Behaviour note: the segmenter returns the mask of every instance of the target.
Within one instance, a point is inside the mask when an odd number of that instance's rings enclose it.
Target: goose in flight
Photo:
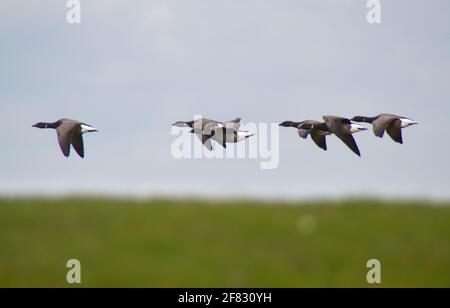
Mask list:
[[[61,149],[65,157],[70,157],[70,150],[71,144],[75,150],[82,159],[85,155],[84,150],[83,134],[98,131],[94,127],[78,121],[67,119],[62,119],[53,123],[49,123],[41,122],[32,126],[40,129],[55,129],[57,133],[58,141]]]
[[[198,137],[202,143],[208,150],[212,151],[213,149],[211,139],[216,133],[216,129],[220,129],[233,130],[238,131],[241,125],[241,118],[237,118],[231,121],[225,122],[221,122],[205,118],[201,118],[194,121],[178,121],[171,126],[182,127],[187,127],[192,129],[190,132]]]
[[[298,127],[301,129],[316,129],[334,134],[350,148],[356,155],[361,156],[361,154],[356,142],[352,135],[359,132],[367,130],[367,128],[354,123],[349,119],[341,117],[333,116],[323,116],[324,122],[319,124],[303,124]]]
[[[284,127],[292,127],[297,129],[298,133],[301,138],[306,139],[311,135],[311,138],[317,146],[325,151],[327,151],[326,135],[327,136],[332,134],[328,131],[326,131],[319,129],[321,123],[317,121],[308,120],[301,122],[285,121],[278,125]],[[312,127],[315,125],[317,127]]]
[[[378,137],[383,138],[386,131],[393,140],[398,143],[403,144],[402,129],[410,126],[419,124],[419,123],[411,119],[404,117],[394,115],[390,114],[382,114],[375,117],[357,116],[351,120],[355,122],[360,122],[369,123],[373,125],[374,134]]]

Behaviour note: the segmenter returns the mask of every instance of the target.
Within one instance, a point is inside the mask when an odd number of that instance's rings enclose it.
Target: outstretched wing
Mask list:
[[[226,142],[231,142],[234,140],[234,136],[236,131],[232,128],[228,128],[224,127],[222,128],[216,128],[214,131],[214,136],[211,138],[214,140],[218,143],[224,148],[226,149],[227,147]]]
[[[80,129],[80,124],[74,123],[64,123],[57,128],[57,132],[58,140],[60,147],[64,155],[64,156],[69,157],[70,155],[70,146],[72,142],[73,135]]]
[[[361,154],[357,144],[354,138],[351,134],[346,134],[342,135],[335,135],[344,142],[356,155],[361,156]]]
[[[239,129],[241,126],[241,117],[240,119],[239,117],[235,119],[230,121],[224,122],[223,124],[225,128],[230,129],[239,130]]]
[[[209,139],[204,142],[204,146],[210,151],[213,151],[213,147],[210,139]]]
[[[200,140],[205,147],[210,151],[214,150],[213,149],[212,144],[210,138],[212,137],[199,134],[195,134]]]
[[[397,121],[392,121],[388,127],[387,128],[387,132],[392,139],[396,142],[402,144],[403,144],[402,132],[401,125],[401,121],[399,120],[395,120]]]
[[[349,119],[338,117],[329,116],[325,116],[324,119],[326,124],[331,132],[334,134],[350,148],[356,155],[361,156],[361,154],[355,140],[352,135],[348,130],[349,125],[351,125],[351,121]]]
[[[71,143],[75,150],[81,158],[83,158],[85,157],[84,150],[84,145],[83,138],[81,134],[74,133],[72,137],[72,139]]]
[[[325,151],[327,151],[326,136],[317,132],[313,131],[311,134],[311,137],[313,141],[314,141],[316,145]]]
[[[373,128],[374,134],[378,137],[383,138],[385,133],[389,126],[397,120],[395,117],[388,115],[383,115],[378,117],[372,124],[373,124]]]
[[[298,131],[299,136],[304,139],[307,139],[308,135],[309,135],[311,130],[307,129],[305,129],[299,128]]]

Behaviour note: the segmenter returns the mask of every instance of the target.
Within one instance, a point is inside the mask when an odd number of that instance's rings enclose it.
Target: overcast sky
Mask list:
[[[383,197],[411,197],[450,198],[450,142],[448,124],[450,112],[450,2],[446,0],[382,0],[382,25],[369,25],[366,20],[366,0],[176,0],[170,1],[142,0],[82,0],[82,24],[70,26],[66,21],[66,2],[62,0],[1,0],[0,5],[0,106],[1,129],[0,194],[115,193],[119,194],[181,196],[185,195],[274,198],[330,197],[368,194]],[[377,114],[382,112],[395,113],[413,118],[422,124],[404,130],[405,146],[397,145],[388,138],[378,140],[370,131],[356,136],[364,157],[358,158],[336,138],[329,138],[329,152],[323,152],[308,140],[300,140],[294,129],[282,129],[280,137],[280,166],[274,170],[261,170],[258,160],[175,160],[171,154],[171,123],[180,120],[190,120],[197,114],[220,120],[228,120],[240,115],[244,122],[278,123],[285,120],[319,119],[325,114],[348,116]],[[59,150],[55,132],[32,129],[31,125],[41,121],[54,121],[62,117],[73,118],[94,125],[101,132],[85,136],[86,160],[79,159],[73,151],[71,159],[64,158]]]

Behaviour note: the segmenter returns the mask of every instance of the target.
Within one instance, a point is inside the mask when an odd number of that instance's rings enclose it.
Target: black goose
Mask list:
[[[187,121],[189,122],[182,121],[178,121],[171,126],[183,127],[187,127],[192,128],[191,133],[196,135],[200,139],[202,143],[208,150],[212,151],[213,149],[211,139],[216,133],[216,129],[221,129],[225,128],[228,130],[236,130],[236,131],[240,128],[241,124],[240,125],[241,119],[237,118],[234,120],[226,122],[221,122],[205,118],[201,118],[194,121]],[[218,142],[222,145],[226,143]]]
[[[402,129],[410,126],[419,124],[419,123],[411,119],[404,117],[394,115],[390,114],[382,114],[375,117],[357,116],[351,120],[357,122],[372,123],[374,132],[377,137],[383,138],[386,131],[393,140],[398,143],[403,144]]]
[[[59,144],[64,156],[69,157],[70,155],[70,146],[72,145],[75,150],[82,159],[85,155],[84,150],[84,144],[82,135],[86,133],[93,132],[98,132],[94,127],[78,121],[67,119],[62,119],[58,121],[53,123],[47,123],[41,122],[32,126],[40,129],[55,129],[57,132],[58,140]]]
[[[335,135],[349,147],[356,155],[361,156],[360,151],[352,134],[363,131],[368,130],[365,127],[355,124],[349,119],[341,117],[333,116],[324,116],[323,118],[325,122],[318,124],[303,124],[298,128],[305,129],[317,129],[331,133]]]
[[[285,121],[278,126],[285,127],[292,127],[297,129],[298,133],[301,138],[306,139],[310,135],[312,139],[317,146],[327,152],[326,136],[331,134],[330,132],[322,130],[318,127],[321,123],[317,121],[309,120],[301,122]]]

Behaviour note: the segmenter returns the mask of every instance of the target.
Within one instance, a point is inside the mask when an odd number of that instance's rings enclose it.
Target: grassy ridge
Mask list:
[[[101,200],[17,201],[0,201],[0,287],[65,287],[66,261],[75,257],[82,262],[83,287],[333,287],[366,287],[366,261],[377,257],[382,263],[383,287],[450,287],[450,207],[433,207],[420,202],[406,206],[357,201],[338,204],[304,204],[300,207],[275,204],[239,203],[218,203],[154,201],[146,203]]]

